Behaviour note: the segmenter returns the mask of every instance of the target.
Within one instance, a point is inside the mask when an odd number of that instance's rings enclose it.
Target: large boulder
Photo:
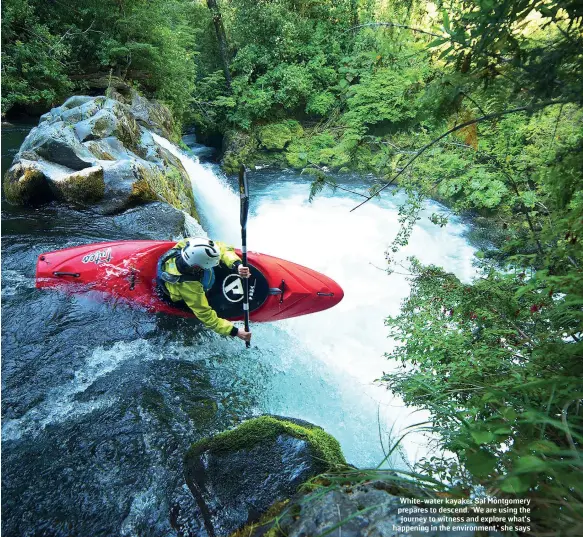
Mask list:
[[[228,535],[240,527],[258,519],[276,502],[281,502],[295,494],[299,486],[314,476],[332,469],[345,467],[346,463],[338,442],[321,428],[304,421],[272,416],[263,416],[245,422],[235,429],[201,441],[192,446],[185,459],[185,470],[186,482],[196,500],[209,535],[220,537]]]
[[[56,199],[67,202],[72,205],[92,208],[101,213],[117,213],[133,206],[157,200],[164,201],[197,218],[190,179],[180,160],[174,155],[157,144],[149,129],[166,137],[174,135],[175,129],[170,111],[158,102],[150,102],[133,90],[124,103],[107,97],[74,96],[41,117],[38,126],[31,131],[23,143],[4,179],[6,197],[9,202],[21,204],[34,203]]]

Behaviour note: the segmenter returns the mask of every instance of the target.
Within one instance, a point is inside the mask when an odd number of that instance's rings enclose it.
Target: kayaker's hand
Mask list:
[[[237,335],[237,337],[246,342],[250,341],[252,333],[250,331],[248,332],[240,328],[239,329]]]
[[[250,276],[250,270],[248,267],[241,265],[239,265],[238,268],[238,273],[240,277],[245,278],[249,278]]]

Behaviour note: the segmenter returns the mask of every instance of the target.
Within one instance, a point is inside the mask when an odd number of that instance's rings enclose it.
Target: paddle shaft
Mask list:
[[[246,175],[246,169],[244,165],[241,165],[239,171],[239,185],[241,204],[240,221],[241,225],[242,247],[242,262],[243,266],[247,266],[247,235],[246,228],[249,204],[247,178]],[[243,302],[244,318],[245,331],[249,332],[249,278],[243,278],[244,290],[244,298]],[[246,347],[250,348],[250,342],[246,340]]]

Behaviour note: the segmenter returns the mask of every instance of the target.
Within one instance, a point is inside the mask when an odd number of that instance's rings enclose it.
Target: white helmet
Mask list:
[[[197,266],[205,269],[209,269],[219,264],[220,258],[220,251],[213,241],[205,238],[195,238],[187,241],[186,245],[181,249],[181,256],[183,260],[188,266],[193,267]]]

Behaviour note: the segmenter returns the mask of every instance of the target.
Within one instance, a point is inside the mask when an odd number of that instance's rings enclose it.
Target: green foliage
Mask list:
[[[282,150],[293,138],[303,135],[303,129],[299,123],[292,121],[287,121],[279,124],[271,124],[258,128],[258,138],[263,147],[267,149],[271,149]]]
[[[38,104],[42,107],[47,107],[66,96],[72,88],[65,63],[71,52],[70,44],[53,34],[48,26],[41,22],[30,2],[26,0],[6,0],[2,5],[2,115],[16,104],[33,105]]]
[[[464,283],[436,266],[423,267],[413,259],[412,290],[399,315],[386,320],[391,335],[399,344],[387,357],[403,362],[404,371],[385,375],[384,379],[392,390],[402,395],[406,402],[430,409],[435,430],[440,435],[442,448],[454,454],[457,460],[428,459],[420,466],[431,476],[448,480],[464,492],[479,484],[490,489],[498,488],[508,494],[527,495],[535,502],[535,518],[539,524],[552,520],[566,525],[569,517],[582,521],[583,486],[571,477],[582,470],[580,443],[583,439],[583,419],[578,404],[583,395],[582,345],[577,334],[581,331],[580,316],[576,312],[581,301],[573,302],[569,295],[556,293],[557,279],[540,274],[529,279],[521,272],[506,274],[492,270],[473,284]],[[563,501],[570,506],[567,514],[559,506]]]
[[[71,4],[62,1],[48,2],[29,0],[18,2],[9,0],[2,3],[2,30],[3,114],[15,105],[37,105],[42,109],[55,105],[75,89],[83,90],[83,84],[91,86],[92,77],[103,80],[110,76],[121,78],[140,88],[146,93],[170,105],[179,120],[185,116],[194,90],[195,64],[194,34],[188,24],[191,12],[197,10],[196,6],[183,0],[163,1],[127,0],[123,2],[84,0]]]

